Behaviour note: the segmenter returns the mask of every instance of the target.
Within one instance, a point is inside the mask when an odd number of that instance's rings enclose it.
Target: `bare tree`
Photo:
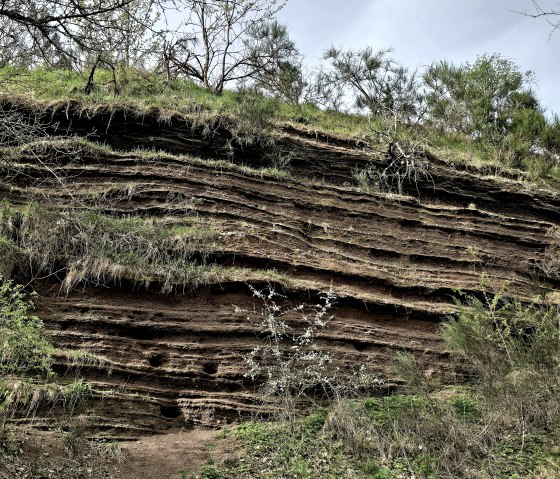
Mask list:
[[[87,49],[88,46],[83,34],[84,31],[95,33],[120,30],[121,26],[117,23],[107,21],[107,15],[113,12],[125,11],[134,0],[87,0],[83,1],[73,0],[0,0],[0,17],[5,23],[4,32],[11,23],[23,29],[33,47],[39,50],[45,59],[49,58],[48,50],[52,49],[60,55],[70,58],[76,58],[78,48]]]
[[[37,113],[24,114],[15,107],[12,106],[8,107],[4,107],[0,109],[0,148],[6,148],[19,146],[41,139],[47,138],[49,135],[47,131],[49,125],[43,122],[41,116]],[[8,155],[3,155],[4,159]]]
[[[96,86],[94,81],[97,68],[101,66],[113,72],[111,81],[115,94],[119,91],[121,82],[126,80],[127,72],[130,67],[141,69],[146,67],[155,53],[155,26],[160,14],[159,9],[155,8],[153,0],[132,0],[125,8],[111,11],[101,15],[100,20],[108,28],[103,28],[98,31],[92,31],[89,27],[89,21],[82,19],[78,25],[80,32],[80,45],[77,50],[75,62],[81,71],[87,69],[89,73],[85,89],[85,93],[91,93]],[[117,73],[121,79],[117,81]]]
[[[166,46],[165,53],[171,65],[180,73],[200,83],[208,90],[220,94],[223,90],[226,83],[239,81],[250,77],[274,59],[266,56],[269,52],[264,52],[256,59],[253,52],[246,44],[249,34],[257,26],[272,19],[277,12],[284,6],[286,0],[183,0],[182,4],[189,12],[189,16],[182,25],[180,37],[171,44]]]
[[[138,68],[144,68],[155,49],[156,35],[155,26],[161,16],[160,10],[154,7],[154,0],[133,0],[133,2],[120,12],[120,16],[119,20],[123,28],[120,32],[116,41],[121,47],[116,49],[119,53],[119,64],[125,68],[133,67]]]
[[[26,67],[32,64],[36,53],[35,49],[30,48],[29,39],[25,28],[21,25],[15,23],[6,18],[0,18],[0,67],[12,66],[15,67]]]

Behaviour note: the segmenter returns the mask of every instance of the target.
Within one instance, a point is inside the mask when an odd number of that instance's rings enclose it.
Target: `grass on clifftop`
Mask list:
[[[295,105],[274,99],[226,90],[219,96],[208,92],[190,81],[176,80],[168,84],[155,74],[129,70],[119,81],[119,91],[115,93],[110,73],[99,69],[96,75],[96,88],[92,94],[84,94],[85,78],[79,72],[39,68],[32,70],[19,70],[6,67],[0,69],[0,82],[3,86],[5,98],[16,98],[45,106],[49,104],[63,105],[69,101],[77,101],[86,112],[92,112],[99,108],[131,108],[140,115],[150,112],[156,107],[162,121],[176,114],[185,115],[199,124],[214,122],[221,118],[230,118],[233,123],[228,128],[238,137],[250,142],[279,134],[278,126],[289,124],[317,133],[340,136],[356,142],[361,147],[368,145],[376,150],[385,149],[385,145],[380,144],[380,138],[371,130],[369,118],[360,114],[325,111],[312,104]],[[500,161],[498,152],[492,146],[460,134],[451,134],[423,127],[412,129],[403,128],[399,134],[403,140],[421,138],[424,147],[438,157],[453,164],[459,164],[481,169],[486,173],[513,175],[509,167]],[[520,163],[529,181],[560,178],[560,166],[556,163],[547,162],[537,155],[531,155]],[[373,122],[375,128],[379,128],[374,117]]]
[[[167,84],[158,75],[131,71],[121,84],[119,93],[115,94],[110,84],[110,72],[100,69],[97,74],[97,89],[91,94],[84,94],[85,78],[78,72],[67,70],[51,70],[40,68],[32,70],[18,70],[6,67],[0,69],[0,82],[6,95],[22,96],[31,100],[61,103],[72,100],[82,102],[85,108],[99,105],[128,106],[138,109],[140,113],[154,107],[161,109],[163,118],[175,112],[189,115],[193,114],[220,115],[235,114],[240,102],[241,95],[233,91],[225,90],[222,95],[218,96],[189,81],[177,80]],[[268,98],[274,119],[285,122],[304,122],[311,126],[335,134],[359,137],[370,134],[367,118],[362,115],[326,112],[310,104],[294,105]]]

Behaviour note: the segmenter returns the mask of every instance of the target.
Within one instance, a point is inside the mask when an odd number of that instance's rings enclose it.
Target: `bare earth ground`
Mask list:
[[[220,451],[214,449],[217,431],[199,429],[147,436],[135,441],[126,441],[118,443],[107,443],[85,442],[79,446],[78,450],[71,452],[59,434],[50,432],[27,430],[26,435],[20,435],[14,457],[7,455],[0,457],[0,479],[7,479],[63,479],[72,477],[102,479],[180,479],[184,476],[197,478],[202,466],[208,463],[214,455],[226,454],[227,441],[220,445]]]
[[[188,474],[196,477],[202,466],[211,459],[210,449],[217,432],[208,430],[192,430],[153,436],[144,437],[137,441],[124,443],[122,447],[123,459],[117,466],[113,474],[114,479],[139,479],[150,478],[173,479],[180,478],[179,471],[183,470]]]

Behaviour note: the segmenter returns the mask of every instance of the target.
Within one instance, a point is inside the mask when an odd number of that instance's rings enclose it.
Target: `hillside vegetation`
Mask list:
[[[157,75],[130,70],[120,84],[118,95],[103,86],[109,82],[110,72],[98,70],[99,88],[87,95],[80,87],[84,79],[79,73],[67,70],[19,70],[4,67],[0,74],[5,93],[4,102],[7,106],[20,107],[40,113],[69,108],[86,117],[99,113],[111,114],[123,110],[138,118],[154,116],[164,124],[180,116],[209,137],[223,127],[231,143],[248,149],[261,145],[271,150],[274,142],[287,127],[303,128],[313,135],[339,136],[365,149],[377,147],[389,151],[393,142],[401,142],[404,149],[416,149],[420,155],[431,155],[458,167],[468,167],[495,174],[518,178],[539,184],[543,183],[556,187],[560,173],[554,151],[558,135],[555,122],[546,127],[544,119],[527,119],[522,115],[530,115],[528,108],[521,107],[516,114],[521,118],[511,120],[519,130],[510,138],[507,133],[500,142],[464,129],[444,128],[435,120],[412,125],[398,120],[393,130],[384,115],[370,116],[359,113],[346,113],[321,109],[313,103],[294,104],[251,90],[225,91],[220,97],[191,82],[178,79],[171,83],[164,82]],[[383,173],[364,170],[355,173],[355,182],[366,187],[383,187],[376,175]],[[279,153],[270,150],[259,166],[263,167],[267,165],[289,167],[289,152]],[[524,138],[523,128],[534,130],[532,139]],[[551,153],[542,148],[552,148]],[[384,185],[389,189],[396,185]]]

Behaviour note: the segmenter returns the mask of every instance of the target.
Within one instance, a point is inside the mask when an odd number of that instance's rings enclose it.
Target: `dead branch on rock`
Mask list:
[[[379,191],[395,191],[402,195],[405,183],[414,184],[418,193],[418,183],[422,181],[433,181],[430,171],[430,165],[425,153],[421,139],[406,139],[402,140],[399,128],[400,121],[398,112],[389,110],[389,114],[381,119],[381,128],[375,125],[370,116],[369,123],[371,131],[387,144],[386,157],[389,164],[382,169],[375,169],[375,174],[371,167],[366,174],[370,180],[374,180]]]

